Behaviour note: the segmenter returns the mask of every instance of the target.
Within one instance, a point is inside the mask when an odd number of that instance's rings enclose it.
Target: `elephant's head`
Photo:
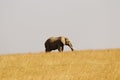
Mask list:
[[[72,51],[74,51],[71,41],[67,38],[65,38],[65,45],[66,45],[70,47]]]

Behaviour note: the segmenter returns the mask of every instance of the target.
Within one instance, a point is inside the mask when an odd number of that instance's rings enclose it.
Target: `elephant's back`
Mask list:
[[[46,41],[51,42],[53,42],[58,40],[59,37],[51,37]]]
[[[52,37],[48,38],[45,42],[45,46],[46,45],[50,43],[53,43],[58,40],[58,37]]]

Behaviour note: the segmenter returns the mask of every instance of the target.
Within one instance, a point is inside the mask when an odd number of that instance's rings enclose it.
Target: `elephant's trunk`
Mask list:
[[[73,47],[70,47],[72,51],[74,51]]]
[[[74,51],[73,47],[71,43],[68,44],[68,46],[72,49],[70,50]]]

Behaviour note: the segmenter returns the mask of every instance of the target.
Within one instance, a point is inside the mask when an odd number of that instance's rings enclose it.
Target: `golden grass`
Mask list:
[[[112,49],[110,50],[86,50],[82,51],[66,52],[61,53],[57,52],[47,53],[40,53],[22,54],[5,55],[1,55],[0,58],[0,80],[120,80],[120,49]]]

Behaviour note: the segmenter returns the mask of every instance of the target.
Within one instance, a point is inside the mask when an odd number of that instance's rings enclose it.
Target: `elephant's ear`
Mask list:
[[[65,37],[60,37],[61,42],[65,45]]]
[[[67,46],[70,42],[71,43],[69,39],[66,37],[65,39],[65,43]]]

